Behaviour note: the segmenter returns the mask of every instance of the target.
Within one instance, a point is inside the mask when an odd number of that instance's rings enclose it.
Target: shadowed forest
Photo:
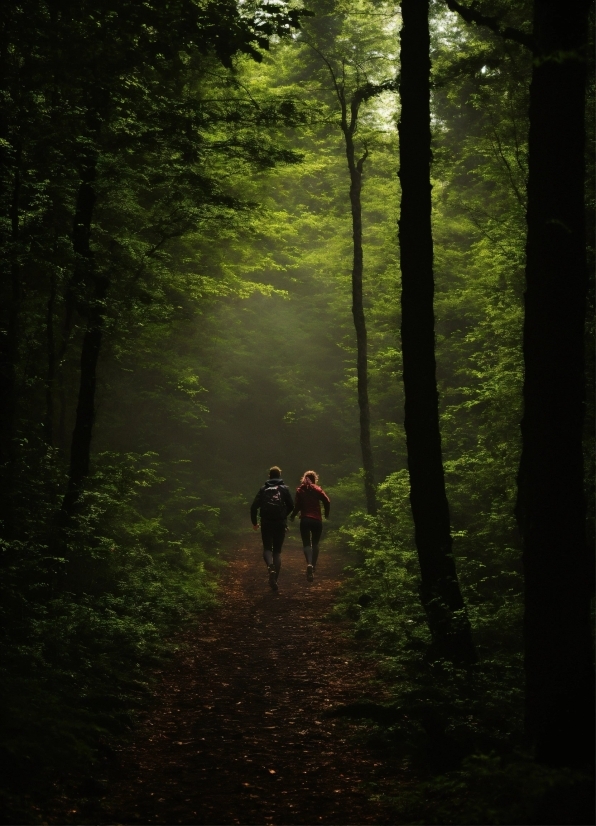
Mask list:
[[[172,0],[14,0],[0,11],[0,311],[1,823],[376,824],[594,824],[594,237],[594,9],[591,0]],[[287,532],[277,593],[270,590],[259,536],[251,531],[249,505],[276,463],[293,496],[304,472],[313,467],[331,501],[314,582],[307,581],[297,522]]]

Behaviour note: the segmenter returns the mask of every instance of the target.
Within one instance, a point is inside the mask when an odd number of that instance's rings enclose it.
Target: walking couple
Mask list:
[[[322,502],[326,519],[329,515],[330,499],[318,484],[318,474],[311,470],[305,472],[296,491],[296,499],[294,504],[289,488],[284,484],[279,466],[272,466],[269,471],[269,479],[258,492],[251,506],[251,519],[254,530],[258,530],[257,513],[260,509],[261,532],[264,550],[263,557],[268,569],[269,583],[272,589],[277,590],[277,581],[281,566],[281,553],[287,527],[287,516],[293,521],[300,512],[300,530],[305,558],[307,563],[306,575],[308,581],[312,583],[319,552],[319,543],[322,531],[321,506]]]

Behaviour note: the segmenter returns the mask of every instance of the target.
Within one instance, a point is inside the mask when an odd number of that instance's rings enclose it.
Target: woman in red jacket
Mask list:
[[[323,505],[326,519],[328,518],[330,509],[330,499],[318,484],[318,474],[314,471],[310,470],[305,472],[297,489],[294,508],[289,519],[294,520],[295,516],[300,512],[300,530],[304,552],[307,563],[307,581],[313,581],[313,576],[319,553],[319,543],[322,531],[321,502]]]

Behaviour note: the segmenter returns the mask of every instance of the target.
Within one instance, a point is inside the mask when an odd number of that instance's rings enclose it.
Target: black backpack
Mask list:
[[[282,488],[279,484],[275,486],[267,486],[261,491],[260,508],[261,518],[267,521],[276,521],[283,520],[286,516],[287,511],[283,496]]]

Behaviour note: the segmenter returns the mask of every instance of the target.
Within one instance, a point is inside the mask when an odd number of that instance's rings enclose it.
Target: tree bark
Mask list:
[[[78,195],[73,232],[73,246],[77,259],[75,275],[75,282],[84,285],[93,292],[88,300],[77,305],[79,312],[86,320],[86,328],[82,342],[78,399],[70,453],[68,488],[62,503],[62,515],[68,518],[75,509],[79,499],[83,482],[89,473],[91,442],[95,413],[96,374],[103,333],[103,305],[109,285],[108,279],[94,272],[93,253],[90,247],[91,224],[96,198],[94,186],[95,167],[91,164],[84,169]]]
[[[402,313],[401,331],[405,401],[405,425],[410,481],[410,496],[421,575],[421,600],[427,615],[433,642],[432,654],[465,662],[475,659],[471,632],[459,586],[453,554],[449,511],[443,471],[436,376],[433,299],[434,291],[430,169],[431,159],[430,102],[430,39],[428,18],[429,0],[402,0],[401,61],[401,116],[399,125],[400,153],[401,210],[399,227],[402,285],[401,303]]]
[[[10,196],[9,211],[10,234],[9,239],[10,252],[8,271],[9,277],[6,291],[5,330],[0,332],[0,470],[2,481],[0,496],[0,519],[2,523],[2,533],[5,538],[12,538],[14,531],[13,502],[14,498],[13,483],[16,456],[15,451],[15,424],[17,385],[16,377],[18,353],[18,335],[21,295],[21,279],[18,250],[20,227],[19,203],[21,186],[21,176],[20,172],[21,156],[20,150],[16,150],[13,171],[12,191]]]
[[[56,439],[57,445],[61,452],[66,454],[67,448],[66,427],[67,405],[67,396],[65,382],[65,361],[72,335],[75,310],[74,275],[67,287],[64,299],[64,314],[62,326],[60,346],[56,359],[55,383],[57,387],[58,405],[58,418]]]
[[[368,355],[367,332],[363,300],[363,262],[361,197],[363,166],[368,153],[356,160],[353,136],[357,122],[358,104],[352,104],[352,118],[349,124],[347,120],[345,102],[343,108],[342,126],[345,140],[346,154],[350,176],[350,198],[352,221],[353,250],[352,287],[352,308],[357,344],[357,386],[360,421],[360,442],[363,465],[365,494],[368,514],[374,515],[377,511],[376,490],[370,428],[370,407],[368,391]]]
[[[584,378],[584,330],[588,283],[586,261],[584,195],[585,99],[588,2],[565,3],[560,0],[534,0],[535,59],[530,90],[529,171],[528,189],[525,312],[523,347],[525,367],[522,451],[518,480],[517,516],[522,536],[525,583],[524,637],[526,680],[526,726],[538,760],[561,766],[591,761],[594,756],[594,688],[590,627],[590,601],[593,590],[593,573],[586,540],[582,445],[582,429],[585,401]]]
[[[99,307],[93,307],[87,311],[87,328],[84,334],[81,353],[79,394],[71,445],[69,472],[69,491],[74,492],[77,498],[82,483],[89,473],[91,440],[95,414],[96,373],[103,333],[103,317]],[[107,290],[107,279],[98,279],[95,296],[98,306],[105,297]]]
[[[50,292],[47,305],[46,314],[46,334],[48,361],[48,369],[46,385],[46,412],[44,425],[46,442],[52,448],[54,444],[54,398],[56,365],[55,352],[54,327],[54,315],[56,299],[56,276],[52,274],[50,280]]]
[[[348,112],[348,102],[344,80],[339,80],[329,60],[311,44],[311,46],[323,60],[329,71],[341,112],[341,127],[344,137],[347,162],[350,176],[350,198],[352,221],[353,253],[352,282],[352,308],[357,344],[357,388],[359,409],[360,441],[364,475],[365,495],[368,513],[374,516],[377,512],[377,503],[374,466],[370,428],[370,407],[368,389],[368,347],[366,322],[363,299],[363,261],[361,193],[364,162],[368,156],[368,149],[357,161],[354,140],[358,124],[359,111],[362,103],[384,92],[396,90],[396,81],[386,80],[378,84],[367,82],[355,89],[350,99]]]

